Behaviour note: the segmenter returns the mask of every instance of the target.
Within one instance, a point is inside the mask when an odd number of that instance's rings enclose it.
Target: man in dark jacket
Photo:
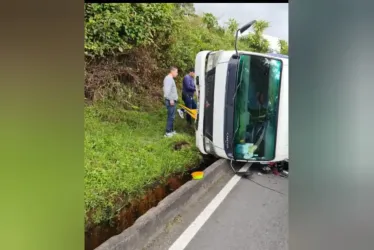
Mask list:
[[[194,99],[194,94],[196,90],[194,82],[195,73],[193,68],[191,68],[188,74],[184,77],[183,82],[182,99],[184,102],[186,107],[190,109],[196,109],[197,107],[196,103]],[[192,124],[192,120],[190,115],[186,112],[186,119],[189,124]],[[182,110],[178,110],[179,115],[183,118],[183,112]]]

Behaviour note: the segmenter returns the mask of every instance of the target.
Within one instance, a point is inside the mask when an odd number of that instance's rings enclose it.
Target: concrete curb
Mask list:
[[[156,238],[165,228],[169,221],[170,221],[177,216],[180,209],[190,202],[199,199],[206,191],[210,187],[220,179],[224,174],[228,174],[230,171],[227,160],[220,159],[208,167],[204,172],[204,180],[191,180],[161,201],[157,206],[153,208],[136,220],[135,224],[118,235],[112,237],[94,250],[133,250],[145,248],[146,244]]]

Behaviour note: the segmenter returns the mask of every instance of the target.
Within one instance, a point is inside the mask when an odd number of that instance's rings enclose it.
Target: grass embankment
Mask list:
[[[195,140],[192,128],[188,128],[185,121],[176,116],[176,130],[181,133],[172,138],[163,138],[166,119],[166,111],[164,107],[150,112],[131,111],[109,106],[104,104],[96,104],[85,108],[85,199],[86,227],[106,221],[114,216],[116,211],[133,199],[141,196],[147,187],[156,181],[182,171],[188,167],[196,165],[199,161],[200,155],[195,146]],[[187,141],[191,146],[177,151],[173,148],[176,142]]]

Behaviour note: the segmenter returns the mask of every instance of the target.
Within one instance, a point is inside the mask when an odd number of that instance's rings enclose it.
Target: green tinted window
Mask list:
[[[235,97],[235,120],[234,124],[235,132],[234,139],[236,159],[247,160],[255,160],[270,161],[275,158],[275,149],[278,115],[278,110],[282,64],[280,60],[271,59],[259,56],[241,55],[237,80],[237,91]]]

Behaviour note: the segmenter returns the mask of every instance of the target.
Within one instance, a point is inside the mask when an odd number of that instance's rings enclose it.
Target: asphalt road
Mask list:
[[[278,177],[271,174],[259,176],[254,173],[252,180],[244,179],[240,179],[219,205],[215,206],[212,214],[203,220],[202,226],[196,226],[196,233],[187,240],[185,248],[173,248],[180,250],[268,250],[284,250],[288,249],[288,180],[282,177]],[[145,249],[150,250],[166,250],[176,242],[181,235],[185,236],[187,228],[191,227],[196,218],[204,217],[206,207],[217,199],[218,195],[228,184],[234,175],[223,177],[220,181],[213,186],[201,200],[184,208],[173,222],[169,223],[164,233],[154,241],[148,245]]]

